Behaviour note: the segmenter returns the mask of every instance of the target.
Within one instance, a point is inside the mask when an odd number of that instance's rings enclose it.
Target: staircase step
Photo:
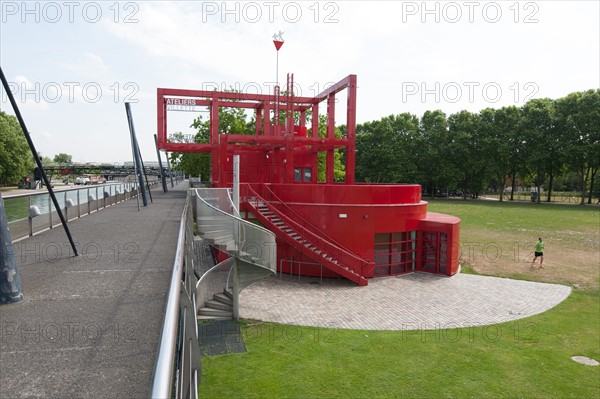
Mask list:
[[[205,307],[208,308],[217,310],[232,311],[232,304],[226,304],[219,301],[212,299],[214,300],[209,300],[205,303]]]
[[[217,236],[215,235],[223,236],[232,235],[232,229],[206,229],[201,226],[199,230],[198,229],[200,236]]]
[[[233,303],[232,299],[223,293],[218,293],[220,294],[215,294],[213,297],[214,300],[228,305],[233,305]]]
[[[224,295],[232,300],[233,300],[233,295],[230,291],[224,290],[223,292],[223,296]]]
[[[312,258],[317,262],[321,262],[324,266],[351,280],[361,286],[368,285],[368,280],[359,273],[345,266],[337,259],[333,256],[321,250],[319,245],[314,244],[296,231],[284,220],[283,221],[278,210],[273,210],[259,201],[255,208],[263,218],[270,222],[275,228],[272,230],[280,237],[292,242],[291,244],[306,255]],[[250,274],[246,276],[250,279]],[[289,240],[291,237],[294,241]]]
[[[199,310],[199,315],[202,316],[210,316],[223,317],[227,317],[232,318],[233,316],[232,311],[228,311],[215,309],[204,307]]]
[[[219,316],[212,316],[202,315],[198,315],[197,318],[197,320],[232,320],[233,318],[233,316],[229,317]]]

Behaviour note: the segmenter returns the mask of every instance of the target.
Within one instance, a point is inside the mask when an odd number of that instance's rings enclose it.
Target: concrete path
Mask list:
[[[153,202],[138,212],[136,199],[132,199],[70,222],[70,228],[81,256],[73,258],[64,229],[59,227],[15,243],[14,248],[25,300],[20,303],[0,306],[0,398],[36,397],[45,398],[147,398],[163,319],[167,291],[173,265],[178,231],[185,199],[186,181],[165,194],[153,189]]]
[[[567,298],[571,291],[570,287],[560,285],[464,274],[459,274],[449,278],[422,273],[415,273],[396,277],[370,279],[367,287],[359,287],[346,280],[323,279],[323,283],[319,285],[319,279],[278,276],[253,284],[242,291],[240,297],[240,317],[295,325],[368,330],[408,330],[452,328],[495,324],[523,318],[543,312],[555,306]]]

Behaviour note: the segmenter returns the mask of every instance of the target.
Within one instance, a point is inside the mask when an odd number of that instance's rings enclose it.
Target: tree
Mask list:
[[[450,155],[450,159],[460,183],[464,199],[470,194],[472,198],[477,198],[481,192],[488,173],[487,168],[488,164],[483,153],[484,144],[480,135],[479,136],[480,119],[479,115],[466,111],[462,111],[458,113],[450,115],[448,119],[449,133],[451,137],[450,141],[448,145]]]
[[[448,190],[451,183],[454,179],[454,175],[450,161],[450,157],[448,144],[450,139],[448,128],[448,121],[445,113],[440,110],[425,111],[420,121],[419,134],[415,143],[418,148],[413,151],[413,162],[418,166],[419,172],[418,176],[416,180],[428,188],[433,199],[436,191],[437,190]]]
[[[30,150],[24,135],[16,118],[1,111],[0,112],[0,184],[5,185],[11,185],[15,184],[24,176],[30,174],[34,167],[34,164]]]
[[[484,145],[484,155],[487,159],[490,172],[500,185],[499,190],[500,191],[499,202],[503,201],[507,178],[510,176],[512,185],[511,200],[516,187],[516,180],[517,172],[522,170],[525,159],[523,155],[523,150],[521,133],[522,113],[520,109],[515,106],[508,106],[496,110],[488,108],[480,112],[481,123],[480,130]]]
[[[419,122],[417,116],[407,113],[385,116],[380,120],[357,125],[357,163],[356,168],[357,180],[361,181],[381,183],[395,183],[409,181],[415,178],[418,173],[417,166],[411,155],[415,146],[415,140],[418,136]]]
[[[340,149],[334,149],[334,182],[340,182],[345,180],[345,166],[342,161],[343,155],[344,155]],[[326,182],[326,152],[321,150],[318,154],[318,161],[317,182]],[[318,131],[318,137],[323,138],[327,137],[327,115],[321,114],[319,116]],[[334,138],[342,138],[346,131],[345,125],[334,128]],[[312,115],[311,111],[307,110],[307,123],[310,123]],[[312,128],[308,128],[308,132],[312,137]]]
[[[206,178],[210,178],[211,174],[211,153],[170,153],[170,159],[174,170],[180,170],[187,174]],[[229,107],[219,107],[219,134],[254,134],[254,120],[248,121],[244,109],[233,108]],[[194,141],[196,143],[209,143],[210,139],[210,119],[204,119],[201,115],[194,119],[190,127],[194,128],[197,132]],[[181,132],[173,133],[172,142],[184,142],[184,137]]]
[[[42,165],[47,166],[55,163],[54,162],[51,158],[47,157],[49,156],[42,155],[42,153],[38,151],[38,156],[40,159],[42,163]]]
[[[566,136],[568,162],[579,177],[581,188],[581,205],[585,204],[586,190],[589,183],[593,190],[593,182],[600,165],[600,90],[596,89],[583,92],[572,93],[556,102],[558,126],[562,134]]]
[[[528,162],[528,168],[534,175],[534,183],[536,187],[537,194],[537,203],[541,203],[540,191],[546,177],[554,173],[557,169],[556,153],[558,150],[556,147],[558,141],[555,139],[556,131],[553,100],[547,98],[530,100],[523,107],[524,118],[523,121],[523,132],[526,143],[526,154]]]
[[[55,155],[53,160],[58,164],[72,164],[72,156],[68,154],[64,153],[60,153]]]

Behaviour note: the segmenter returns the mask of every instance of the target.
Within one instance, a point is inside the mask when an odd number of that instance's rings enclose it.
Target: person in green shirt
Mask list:
[[[541,237],[540,237],[535,245],[534,254],[535,255],[532,263],[531,267],[534,267],[535,262],[538,257],[540,258],[540,268],[544,268],[543,263],[543,257],[544,243]]]

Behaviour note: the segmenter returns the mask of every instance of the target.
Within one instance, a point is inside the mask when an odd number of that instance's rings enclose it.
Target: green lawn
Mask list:
[[[309,398],[372,398],[376,397],[439,398],[600,398],[600,367],[585,366],[570,360],[571,356],[582,355],[600,360],[600,294],[597,286],[598,282],[600,225],[598,208],[581,208],[573,206],[534,205],[452,201],[434,201],[429,208],[433,211],[453,214],[462,218],[461,231],[462,239],[486,241],[491,234],[499,245],[508,245],[512,240],[539,234],[555,247],[574,245],[589,235],[591,240],[576,248],[587,256],[578,259],[578,267],[568,270],[585,271],[592,275],[596,285],[576,289],[567,300],[545,313],[524,319],[492,326],[430,331],[365,331],[299,327],[245,320],[241,323],[248,351],[243,354],[204,357],[201,385],[201,398],[275,398],[286,397]],[[552,280],[554,263],[550,259],[547,274],[522,272],[519,277],[535,280]],[[522,268],[521,263],[498,263],[482,270],[490,274],[503,274],[506,268]],[[581,276],[561,276],[559,280],[577,286]],[[475,272],[481,272],[476,261],[468,267]],[[570,237],[560,241],[561,233]]]

